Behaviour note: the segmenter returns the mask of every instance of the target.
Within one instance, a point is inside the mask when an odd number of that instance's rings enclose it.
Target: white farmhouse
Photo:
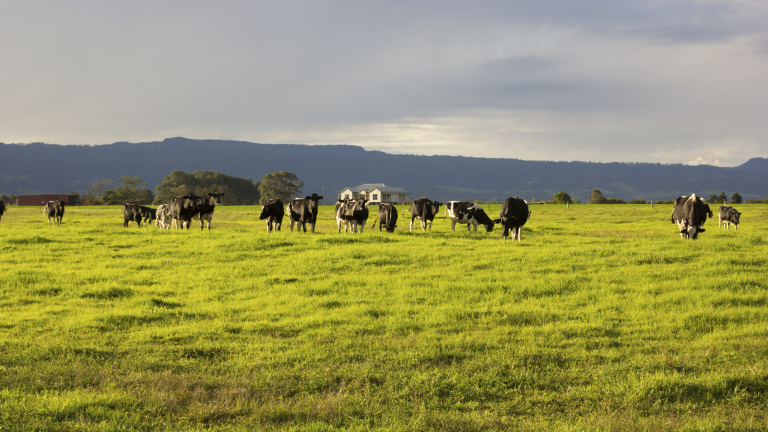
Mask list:
[[[409,199],[409,194],[405,189],[398,187],[393,187],[382,184],[364,184],[354,188],[344,188],[339,194],[340,199],[348,198],[353,199],[364,198],[369,200],[371,205],[384,202],[394,204],[405,204]]]

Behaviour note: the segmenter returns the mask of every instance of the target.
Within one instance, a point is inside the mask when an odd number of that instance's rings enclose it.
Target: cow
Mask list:
[[[285,212],[282,201],[279,199],[273,199],[266,201],[262,207],[262,211],[258,220],[266,220],[268,233],[272,232],[273,228],[273,224],[277,231],[280,231]]]
[[[345,232],[347,232],[347,228],[356,233],[359,227],[361,234],[364,230],[364,227],[369,216],[368,200],[360,198],[356,200],[341,200],[337,203],[336,212],[337,223],[339,223],[339,233],[340,231],[340,223],[344,223],[345,228]]]
[[[351,201],[348,197],[343,199],[338,199],[337,203],[335,204],[334,217],[337,223],[338,230],[339,234],[341,230],[341,225],[344,224],[346,233],[347,229],[347,225],[343,218],[344,212],[344,208],[347,203]]]
[[[156,227],[159,227],[163,229],[169,229],[171,224],[170,205],[163,204],[158,206],[156,210],[156,216],[155,223]]]
[[[718,227],[720,230],[721,222],[725,229],[729,229],[732,224],[736,230],[739,223],[741,213],[734,208],[723,204],[719,209],[719,220]]]
[[[5,211],[6,211],[6,207],[4,201],[0,200],[0,222],[2,219],[2,217]]]
[[[128,227],[130,221],[135,221],[140,228],[142,220],[141,206],[138,204],[127,203],[123,205],[124,223],[124,227]]]
[[[396,227],[396,223],[398,218],[398,212],[396,208],[391,204],[387,203],[382,203],[379,205],[377,217],[372,224],[371,229],[375,227],[377,220],[379,223],[379,228],[381,233],[382,226],[386,228],[386,232],[393,233]]]
[[[512,237],[520,242],[521,240],[522,228],[529,219],[531,214],[528,209],[528,205],[526,201],[517,197],[510,197],[505,200],[500,211],[500,218],[492,222],[502,224],[502,237],[505,242],[511,229]]]
[[[703,226],[708,216],[713,217],[707,201],[693,194],[690,196],[685,196],[679,197],[675,200],[674,207],[671,217],[671,222],[677,224],[680,232],[681,239],[690,239],[694,240],[698,238],[698,234],[704,232]]]
[[[449,201],[446,205],[448,216],[451,220],[451,227],[453,232],[455,232],[455,227],[457,223],[466,224],[468,232],[473,225],[476,233],[478,224],[483,225],[488,233],[494,229],[494,223],[487,215],[482,207],[478,204],[467,202]]]
[[[286,213],[289,217],[291,231],[292,233],[295,222],[299,231],[303,228],[303,232],[307,232],[306,225],[308,222],[311,228],[311,232],[314,232],[318,213],[318,201],[324,197],[313,193],[312,195],[304,198],[294,198],[286,207]]]
[[[215,191],[212,193],[208,193],[208,196],[198,197],[194,213],[191,219],[200,220],[201,231],[204,229],[204,221],[207,221],[207,227],[210,232],[211,223],[216,204],[221,204],[220,198],[226,194]]]
[[[410,229],[411,233],[413,229],[413,224],[415,219],[420,219],[422,229],[425,233],[427,230],[427,222],[429,225],[429,230],[431,233],[431,228],[434,217],[439,213],[439,207],[443,204],[437,201],[432,201],[426,198],[421,198],[415,201],[414,201],[409,211],[411,215]],[[404,209],[403,214],[406,213]]]
[[[56,200],[54,201],[50,201],[44,205],[43,214],[45,217],[47,214],[49,226],[52,218],[54,222],[54,226],[61,226],[62,222],[63,215],[65,210],[66,202]]]
[[[186,229],[189,229],[192,219],[197,211],[197,206],[199,198],[192,191],[187,195],[174,197],[171,204],[171,208],[170,212],[172,220],[172,227],[184,229],[186,222]]]

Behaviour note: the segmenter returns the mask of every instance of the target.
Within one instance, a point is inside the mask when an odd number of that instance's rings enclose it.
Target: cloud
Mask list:
[[[3,3],[0,7],[0,79],[6,84],[0,90],[0,142],[108,143],[115,141],[145,141],[174,136],[241,139],[255,142],[346,143],[392,152],[563,160],[692,162],[700,160],[731,165],[768,153],[768,127],[763,118],[768,109],[768,28],[768,7],[758,1],[556,1],[532,2],[396,2],[373,4],[354,2],[293,3],[243,2],[211,3],[175,2],[115,4],[87,1],[66,3]],[[727,142],[728,154],[706,159],[724,146]]]

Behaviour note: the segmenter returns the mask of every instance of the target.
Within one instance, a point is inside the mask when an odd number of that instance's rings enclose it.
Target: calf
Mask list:
[[[186,222],[186,229],[189,229],[192,219],[197,211],[197,206],[199,198],[191,192],[186,196],[178,196],[173,198],[170,212],[172,220],[172,225],[176,228],[184,228]]]
[[[159,227],[163,229],[167,229],[170,228],[171,222],[170,209],[170,205],[163,204],[158,206],[156,210],[156,216],[155,223],[156,227]]]
[[[455,233],[455,227],[457,223],[466,224],[469,232],[471,226],[474,226],[474,231],[477,232],[477,225],[480,224],[484,226],[487,232],[491,232],[494,227],[494,222],[488,217],[483,208],[479,205],[474,203],[453,201],[449,201],[446,205],[448,216],[451,220],[451,228]]]
[[[291,232],[293,231],[294,223],[296,223],[299,230],[307,231],[306,224],[309,223],[311,228],[311,232],[314,232],[318,213],[318,201],[324,198],[314,193],[312,195],[304,198],[294,198],[286,207],[286,214],[289,216]]]
[[[681,238],[685,238],[694,240],[697,239],[699,233],[706,232],[702,227],[708,216],[713,217],[711,210],[705,200],[693,194],[690,196],[685,196],[679,197],[675,200],[674,207],[671,217],[671,222],[678,225]]]
[[[0,201],[0,222],[2,219],[2,217],[6,209],[5,203],[1,200]]]
[[[358,199],[356,200],[348,200],[337,202],[337,223],[340,219],[345,225],[345,231],[346,233],[349,226],[351,232],[357,232],[359,227],[361,234],[369,216],[369,210],[367,204],[370,200],[362,199]],[[340,224],[339,226],[339,233],[340,231]]]
[[[739,223],[741,213],[734,208],[723,204],[719,209],[719,220],[718,227],[720,230],[721,222],[725,229],[729,229],[732,224],[736,230]]]
[[[429,225],[429,230],[431,233],[431,228],[434,217],[439,213],[439,207],[443,204],[437,201],[432,201],[426,198],[420,198],[414,202],[409,210],[411,215],[410,230],[412,232],[414,220],[419,218],[421,221],[421,227],[425,233],[427,230],[427,222]]]
[[[344,208],[347,203],[350,202],[349,198],[345,198],[343,199],[339,199],[335,205],[334,216],[337,223],[338,231],[340,234],[342,224],[344,224],[345,232],[347,231],[347,225],[344,219]]]
[[[505,200],[500,211],[500,218],[492,222],[502,224],[502,237],[505,241],[511,229],[513,240],[517,239],[520,243],[521,239],[522,228],[530,217],[530,212],[526,201],[515,197],[510,197]]]
[[[67,203],[60,201],[56,200],[54,201],[50,201],[44,205],[43,213],[44,217],[47,214],[49,226],[52,218],[55,226],[61,226],[65,207]]]
[[[212,219],[216,204],[221,204],[220,198],[226,194],[215,191],[212,193],[208,193],[208,196],[202,197],[198,197],[197,204],[192,219],[200,221],[201,230],[204,230],[204,221],[207,221],[207,227],[210,232]]]
[[[269,233],[273,231],[273,223],[277,231],[280,231],[285,212],[282,201],[279,199],[270,199],[262,207],[262,211],[258,220],[266,220],[268,232]]]
[[[377,217],[374,221],[371,228],[372,230],[375,226],[377,221],[379,222],[380,233],[382,228],[382,227],[386,227],[386,232],[393,233],[396,227],[396,223],[398,218],[398,212],[396,208],[392,205],[388,203],[382,203],[379,205]]]

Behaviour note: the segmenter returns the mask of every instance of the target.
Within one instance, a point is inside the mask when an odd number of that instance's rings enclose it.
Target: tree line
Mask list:
[[[109,178],[95,182],[89,187],[85,195],[81,195],[81,204],[86,205],[95,205],[132,203],[146,205],[169,204],[175,196],[185,196],[192,193],[198,196],[205,196],[216,191],[225,195],[221,199],[223,205],[251,205],[262,204],[271,198],[278,198],[285,202],[289,201],[294,197],[300,196],[304,183],[294,174],[284,171],[278,171],[265,175],[260,182],[253,182],[252,179],[236,177],[209,170],[199,170],[189,173],[177,170],[170,173],[154,190],[143,188],[148,184],[138,176],[122,176],[117,184]]]

